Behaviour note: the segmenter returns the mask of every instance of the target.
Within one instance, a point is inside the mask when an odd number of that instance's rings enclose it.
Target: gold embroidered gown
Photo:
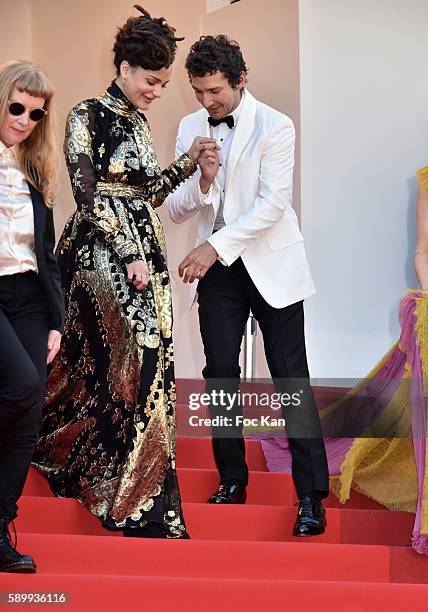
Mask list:
[[[186,153],[162,172],[159,168],[147,120],[127,99],[114,81],[104,95],[80,103],[70,113],[66,127],[65,154],[77,208],[65,227],[58,249],[58,254],[66,303],[66,321],[61,350],[55,360],[49,377],[42,431],[34,460],[36,468],[44,474],[56,496],[76,498],[108,528],[119,529],[161,524],[168,537],[180,537],[185,531],[175,467],[175,389],[173,363],[171,291],[168,273],[163,229],[154,208],[162,204],[168,194],[195,171],[197,165]],[[150,271],[149,284],[143,292],[127,282],[125,263],[144,259]]]

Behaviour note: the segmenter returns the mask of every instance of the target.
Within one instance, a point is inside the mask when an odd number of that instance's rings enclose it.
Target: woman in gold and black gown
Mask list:
[[[109,529],[122,530],[127,535],[179,538],[186,535],[175,468],[175,391],[173,359],[171,294],[163,229],[155,210],[169,193],[196,170],[196,161],[202,149],[211,143],[197,139],[188,154],[184,154],[162,172],[159,168],[148,123],[141,111],[157,98],[169,77],[176,46],[174,31],[163,19],[152,19],[144,9],[137,7],[144,15],[129,19],[117,35],[114,51],[118,76],[102,96],[81,102],[70,112],[66,126],[65,155],[77,208],[65,228],[58,248],[66,305],[66,321],[63,344],[49,377],[43,426],[35,460],[36,467],[47,479],[55,494],[62,497],[75,497]]]

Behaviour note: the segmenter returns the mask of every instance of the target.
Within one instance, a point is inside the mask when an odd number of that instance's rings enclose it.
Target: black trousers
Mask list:
[[[43,395],[45,387],[47,367],[48,307],[47,300],[39,283],[37,274],[32,272],[0,277],[0,476],[0,500],[13,496],[16,500],[20,497],[27,476],[41,424]]]
[[[261,329],[268,366],[277,391],[290,393],[304,391],[302,404],[297,408],[287,407],[283,411],[292,459],[292,473],[298,496],[312,495],[319,498],[327,496],[329,487],[327,461],[318,413],[310,386],[305,344],[303,302],[299,302],[280,309],[273,308],[263,298],[251,279],[241,259],[237,259],[229,268],[217,261],[198,284],[199,319],[206,360],[206,366],[203,371],[208,393],[220,388],[231,393],[238,389],[240,377],[239,354],[246,323],[251,310]],[[248,481],[248,469],[245,459],[245,445],[242,435],[242,427],[213,429],[213,450],[221,482],[234,480],[246,485]],[[232,414],[210,406],[211,416]],[[233,414],[241,414],[241,408],[235,404]]]

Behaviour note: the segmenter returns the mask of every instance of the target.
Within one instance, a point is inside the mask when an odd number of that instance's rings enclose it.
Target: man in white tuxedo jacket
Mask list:
[[[286,391],[304,386],[305,397],[299,410],[284,408],[293,466],[293,476],[300,502],[294,535],[317,535],[325,530],[325,515],[321,501],[328,493],[328,471],[318,414],[309,383],[304,334],[303,299],[315,293],[305,253],[303,239],[292,203],[295,132],[291,118],[255,99],[245,87],[247,69],[238,44],[224,36],[205,36],[193,45],[186,62],[191,84],[202,108],[181,120],[177,140],[177,156],[188,150],[195,137],[200,137],[201,145],[215,139],[219,148],[204,151],[199,157],[199,171],[166,199],[166,206],[171,220],[181,223],[194,215],[198,215],[197,244],[180,265],[179,272],[185,282],[197,281],[200,327],[206,358],[206,366],[203,371],[208,391],[220,388],[229,392],[238,388],[240,378],[239,355],[244,328],[251,309],[262,331],[268,366],[277,388]],[[245,503],[248,478],[242,427],[213,428],[213,450],[220,477],[219,488],[210,499],[209,503]],[[220,413],[210,407],[212,417]],[[224,408],[223,415],[232,414]]]

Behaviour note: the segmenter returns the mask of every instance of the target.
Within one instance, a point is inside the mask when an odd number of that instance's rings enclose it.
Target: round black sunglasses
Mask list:
[[[14,101],[9,101],[9,113],[14,116],[19,116],[25,113],[27,109],[29,112],[29,116],[32,121],[37,122],[43,119],[47,115],[47,110],[40,108],[32,109],[28,109],[22,104],[18,102]]]

